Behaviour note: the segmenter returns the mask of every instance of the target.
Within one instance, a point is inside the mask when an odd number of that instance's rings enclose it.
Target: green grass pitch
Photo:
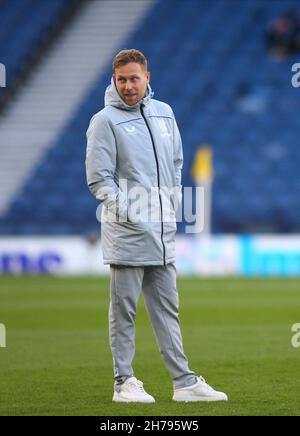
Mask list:
[[[180,298],[180,316],[185,352],[189,359],[191,369],[204,376],[212,386],[227,393],[229,397],[228,403],[195,403],[185,404],[172,402],[172,382],[164,366],[141,298],[136,323],[136,355],[134,363],[135,375],[144,382],[146,390],[157,398],[154,405],[112,403],[113,376],[108,337],[109,278],[0,277],[0,323],[5,324],[7,332],[7,348],[0,348],[0,415],[94,415],[98,416],[131,415],[179,415],[300,415],[300,348],[293,348],[291,344],[292,333],[291,328],[294,323],[300,323],[300,281],[291,279],[220,279],[178,278],[178,287]]]

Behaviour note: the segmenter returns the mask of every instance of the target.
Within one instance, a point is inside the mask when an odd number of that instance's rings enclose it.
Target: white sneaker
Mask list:
[[[186,387],[174,390],[173,401],[190,402],[195,402],[200,401],[204,402],[217,401],[226,401],[229,399],[225,393],[216,391],[210,386],[206,383],[203,377],[198,377],[197,383],[191,386]]]
[[[155,399],[144,390],[142,382],[138,380],[134,377],[130,377],[121,385],[119,392],[115,391],[113,397],[113,402],[131,402],[150,403],[154,403]]]

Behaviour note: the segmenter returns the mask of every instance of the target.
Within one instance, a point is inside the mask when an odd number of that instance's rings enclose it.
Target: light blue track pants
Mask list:
[[[173,380],[174,388],[179,388],[193,384],[197,381],[195,373],[189,369],[188,362],[183,350],[178,313],[178,294],[176,286],[176,269],[174,264],[169,264],[165,266],[155,266],[133,267],[110,265],[111,275],[109,321],[110,344],[113,357],[115,380],[115,387],[121,384],[129,377],[133,376],[132,362],[135,354],[135,320],[137,304],[142,290],[146,306],[164,363]]]

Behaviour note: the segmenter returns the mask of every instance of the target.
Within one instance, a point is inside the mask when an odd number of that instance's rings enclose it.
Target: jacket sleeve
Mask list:
[[[181,187],[181,176],[183,164],[183,157],[182,142],[180,133],[176,122],[175,117],[174,118],[174,131],[173,135],[174,141],[174,157],[173,159],[175,171],[176,185],[177,186]]]
[[[178,203],[177,208],[181,202],[182,198],[182,187],[181,182],[183,162],[183,150],[181,136],[177,125],[176,120],[173,113],[174,126],[173,124],[173,148],[174,146],[173,153],[173,160],[175,172],[176,188],[175,186],[177,198]]]
[[[116,165],[117,159],[117,149],[114,135],[108,119],[101,115],[97,114],[92,117],[87,133],[86,171],[87,182],[89,189],[93,195],[105,205],[108,210],[116,214],[116,216],[126,219],[127,215],[127,203],[115,180]]]

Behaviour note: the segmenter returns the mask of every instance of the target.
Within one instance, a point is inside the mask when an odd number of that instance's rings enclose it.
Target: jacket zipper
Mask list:
[[[159,193],[159,197],[161,216],[161,240],[163,248],[163,258],[164,266],[166,265],[166,261],[165,246],[163,239],[163,217],[162,202],[160,188],[160,180],[159,167],[157,154],[153,137],[151,130],[144,114],[143,110],[143,106],[142,104],[140,108],[141,114],[144,120],[150,135],[153,149],[156,163],[157,173],[157,177]]]

